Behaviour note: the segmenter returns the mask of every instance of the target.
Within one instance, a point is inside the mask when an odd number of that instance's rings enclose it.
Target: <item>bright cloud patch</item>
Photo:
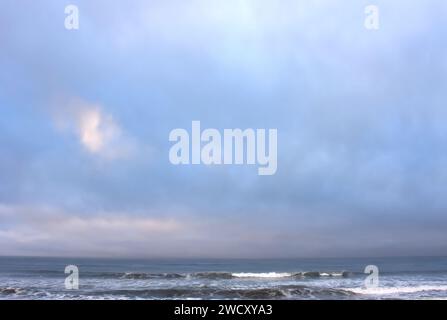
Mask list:
[[[104,111],[104,107],[99,104],[90,103],[76,98],[70,101],[62,108],[62,112],[59,110],[56,117],[58,127],[65,130],[68,129],[77,135],[80,143],[89,153],[110,159],[121,158],[129,156],[134,150],[134,142],[124,132],[112,116]]]
[[[79,121],[79,133],[82,144],[90,151],[94,153],[101,151],[104,147],[108,140],[113,139],[113,137],[116,133],[117,128],[113,121],[110,119],[104,119],[104,116],[97,110],[86,110],[80,114]],[[108,120],[106,124],[105,120]]]

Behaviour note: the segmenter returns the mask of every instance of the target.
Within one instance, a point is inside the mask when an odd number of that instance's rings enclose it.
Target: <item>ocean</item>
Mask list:
[[[277,259],[248,260],[242,259],[117,259],[0,257],[0,299],[447,299],[447,257],[387,258]],[[79,271],[79,289],[67,289],[64,284],[67,276],[64,272],[67,265],[76,265]],[[365,280],[368,275],[363,272],[367,265],[376,265],[379,270],[379,282],[377,287],[365,287]]]

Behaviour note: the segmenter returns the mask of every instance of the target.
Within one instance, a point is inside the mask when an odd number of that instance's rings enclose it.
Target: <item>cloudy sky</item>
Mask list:
[[[147,257],[277,257],[447,255],[447,3],[442,0],[415,1],[303,0],[216,0],[120,1],[1,0],[0,5],[0,255]],[[256,166],[173,166],[169,161],[169,132],[175,128],[190,128],[192,120],[199,120],[204,128],[278,128],[278,171],[273,176],[258,176]],[[380,6],[380,29],[371,31],[364,28],[365,8],[369,3]],[[80,30],[65,30],[65,8],[69,4],[78,5]]]

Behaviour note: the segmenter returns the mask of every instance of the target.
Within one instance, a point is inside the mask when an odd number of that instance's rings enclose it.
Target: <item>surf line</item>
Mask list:
[[[258,164],[258,175],[274,175],[277,170],[277,129],[268,129],[268,153],[267,150],[267,144],[266,129],[223,129],[223,139],[220,131],[216,129],[210,128],[201,131],[200,121],[192,121],[191,130],[191,136],[187,130],[179,128],[171,130],[169,137],[169,142],[176,142],[171,147],[169,151],[169,159],[172,164],[177,165],[181,164],[186,165],[192,164],[219,165],[223,164],[228,165],[234,164],[239,165],[245,164],[250,165]]]

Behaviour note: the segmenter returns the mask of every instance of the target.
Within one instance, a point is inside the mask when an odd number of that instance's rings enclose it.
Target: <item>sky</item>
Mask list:
[[[1,0],[0,5],[0,255],[118,257],[192,257],[247,258],[447,255],[447,50],[447,3],[442,0],[414,1],[350,0],[282,1],[256,0],[64,1]],[[202,128],[275,128],[278,132],[277,174],[259,177],[256,167],[245,165],[174,165],[169,162],[169,132],[176,128],[190,129],[192,120],[201,121]],[[65,6],[71,4],[79,7],[79,30],[65,30]],[[364,28],[366,5],[378,5],[380,26],[377,31]]]

